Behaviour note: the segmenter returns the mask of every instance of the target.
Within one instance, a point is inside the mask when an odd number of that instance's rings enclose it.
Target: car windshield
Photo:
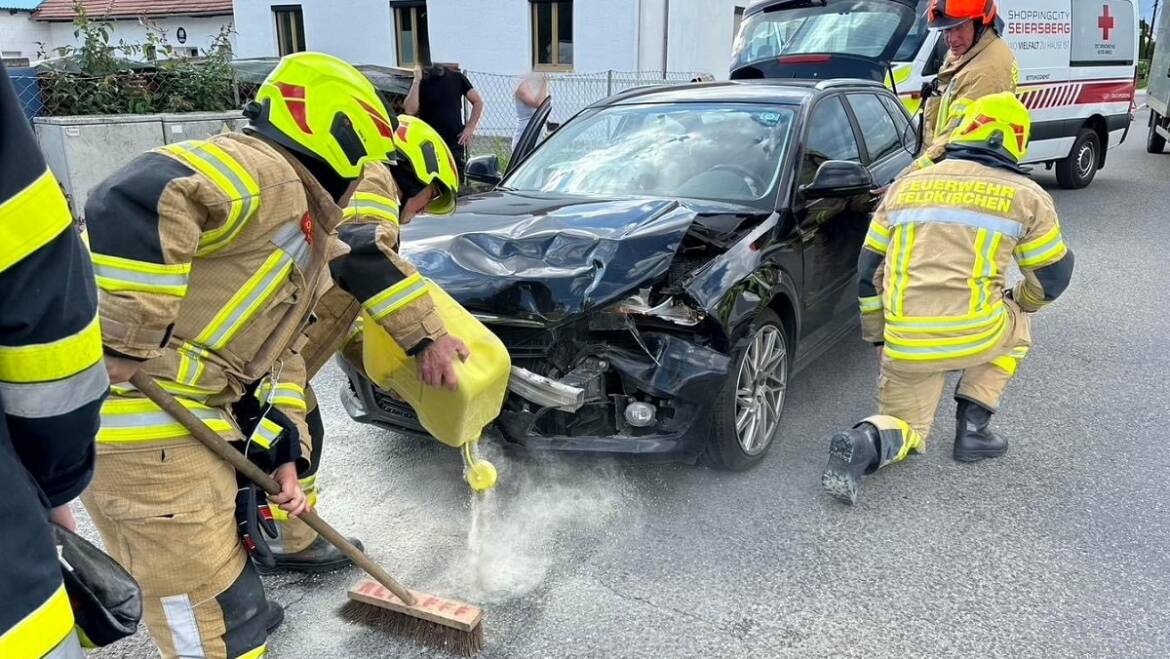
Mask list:
[[[744,20],[734,43],[733,69],[759,61],[784,56],[806,54],[840,54],[877,58],[885,53],[901,24],[903,7],[883,0],[857,0],[852,2],[840,2],[825,6],[786,9],[756,13]]]
[[[914,60],[929,32],[926,16],[926,12],[930,0],[920,0],[916,10],[916,16],[915,21],[910,31],[899,47],[894,57],[894,61],[903,62],[910,62]]]
[[[788,145],[794,116],[791,107],[750,104],[720,104],[682,103],[611,106],[577,118],[558,130],[503,183],[511,189],[583,195],[654,196],[705,199],[720,201],[746,201],[762,199],[772,188]]]

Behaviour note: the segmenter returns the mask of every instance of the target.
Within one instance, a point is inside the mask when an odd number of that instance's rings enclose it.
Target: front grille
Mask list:
[[[395,399],[392,395],[385,391],[374,387],[373,392],[374,402],[380,410],[393,418],[402,422],[409,427],[420,427],[418,417],[414,410],[406,403]]]

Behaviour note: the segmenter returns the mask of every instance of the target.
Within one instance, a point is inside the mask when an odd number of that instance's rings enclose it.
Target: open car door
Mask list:
[[[539,143],[551,110],[552,97],[548,96],[539,106],[526,127],[510,157],[507,168],[504,173],[505,176],[513,170],[528,154],[532,152]]]
[[[758,3],[747,10],[733,46],[731,79],[776,78],[813,79],[858,78],[882,82],[896,53],[914,24],[917,0],[773,0]]]

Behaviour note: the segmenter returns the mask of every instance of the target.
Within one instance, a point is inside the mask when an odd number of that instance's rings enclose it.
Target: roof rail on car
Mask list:
[[[834,79],[822,80],[816,84],[816,89],[821,90],[837,87],[861,86],[885,88],[885,84],[873,80],[853,78],[843,78],[841,79]]]

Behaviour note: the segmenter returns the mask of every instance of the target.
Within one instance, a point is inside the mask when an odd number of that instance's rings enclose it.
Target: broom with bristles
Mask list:
[[[417,642],[456,650],[466,656],[472,656],[483,647],[483,611],[478,607],[420,592],[407,590],[390,575],[317,515],[312,509],[297,517],[328,541],[372,577],[358,583],[348,593],[350,600],[342,609],[342,615],[356,622],[364,623],[395,634],[413,637]],[[184,426],[194,438],[230,464],[240,473],[271,495],[279,494],[281,490],[276,482],[158,385],[145,373],[139,372],[129,380],[135,388]]]

